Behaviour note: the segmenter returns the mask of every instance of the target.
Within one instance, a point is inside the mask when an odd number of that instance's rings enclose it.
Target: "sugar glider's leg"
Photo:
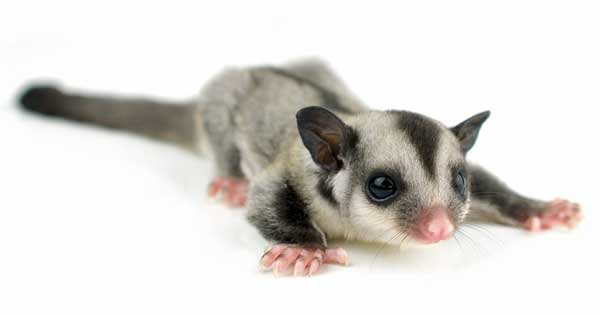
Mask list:
[[[334,263],[344,265],[348,262],[347,253],[342,248],[328,249],[326,236],[311,219],[307,203],[291,179],[286,179],[285,174],[273,168],[265,171],[257,177],[250,192],[248,208],[248,219],[266,239],[274,244],[263,254],[260,264],[267,269],[271,269],[276,276],[292,271],[295,276],[313,275],[318,271],[322,264]]]
[[[548,202],[532,199],[521,195],[513,191],[493,175],[479,166],[469,165],[469,172],[471,179],[471,209],[473,217],[483,216],[506,224],[519,226],[534,231],[550,229],[560,227],[573,228],[581,219],[581,212],[578,204],[562,199],[556,199]]]
[[[241,157],[236,138],[236,127],[235,115],[244,99],[255,84],[249,72],[243,69],[226,69],[206,85],[200,95],[197,115],[215,164],[217,171],[217,177],[210,183],[209,192],[210,197],[221,197],[225,203],[231,206],[244,206],[247,198],[248,183],[241,169]]]
[[[306,165],[299,159],[289,158],[300,154],[298,150],[307,149],[314,163],[321,171],[333,173],[340,171],[343,165],[342,159],[349,158],[356,142],[354,130],[334,114],[322,107],[307,107],[300,110],[296,115],[299,133],[305,148],[293,147],[283,155],[279,156],[273,163],[253,179],[248,208],[248,220],[260,231],[265,239],[280,245],[270,248],[262,258],[261,263],[268,268],[272,268],[276,275],[281,273],[293,265],[294,275],[315,274],[322,263],[337,263],[346,265],[348,261],[346,252],[342,249],[327,249],[327,237],[314,220],[315,205],[308,191],[310,173],[306,169]]]
[[[214,178],[209,187],[209,197],[218,197],[230,206],[236,207],[245,205],[247,197],[248,183],[241,170],[241,159],[240,152],[235,142],[234,135],[235,126],[228,108],[217,103],[213,103],[208,105],[202,116],[207,139],[210,146],[217,172],[217,176]]]
[[[279,156],[273,163],[254,178],[249,198],[248,213],[248,220],[258,229],[265,239],[279,245],[268,250],[261,260],[262,265],[273,270],[276,275],[286,270],[293,265],[294,275],[314,274],[323,263],[336,263],[347,265],[347,253],[342,249],[327,249],[327,237],[314,220],[315,206],[308,190],[310,173],[301,159],[294,159],[289,156],[297,156],[304,148],[292,147],[287,153]],[[300,110],[296,115],[299,133],[303,144],[315,164],[321,171],[333,173],[340,171],[343,165],[342,159],[349,158],[356,142],[356,136],[353,129],[347,125],[333,113],[322,107],[307,107]]]

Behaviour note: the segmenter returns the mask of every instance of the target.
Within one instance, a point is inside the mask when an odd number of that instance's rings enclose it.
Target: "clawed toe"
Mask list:
[[[569,228],[569,229],[574,227],[581,221],[582,217],[579,205],[563,199],[556,199],[547,203],[545,207],[545,211],[538,215],[533,216],[527,219],[524,223],[525,228],[531,231],[536,231],[547,230],[560,227]]]
[[[217,177],[210,183],[208,193],[209,197],[221,199],[226,205],[233,207],[242,207],[246,204],[248,189],[248,185],[247,181],[241,179],[225,177]]]
[[[272,269],[274,276],[280,276],[285,274],[290,271],[296,276],[311,276],[317,274],[323,264],[335,264],[348,265],[348,256],[345,250],[339,248],[335,249],[305,248],[292,245],[278,244],[267,250],[261,259],[261,265],[266,269]]]

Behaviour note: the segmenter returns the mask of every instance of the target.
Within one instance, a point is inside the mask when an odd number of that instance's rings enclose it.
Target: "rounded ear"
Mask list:
[[[299,110],[296,115],[298,129],[303,143],[310,153],[313,161],[323,169],[327,171],[337,171],[343,167],[341,156],[348,148],[352,131],[345,123],[334,114],[325,108],[316,106],[311,106]]]
[[[490,111],[485,111],[469,118],[458,125],[450,129],[459,140],[463,153],[467,153],[474,145],[478,135],[480,129],[483,123],[488,119],[490,115]]]

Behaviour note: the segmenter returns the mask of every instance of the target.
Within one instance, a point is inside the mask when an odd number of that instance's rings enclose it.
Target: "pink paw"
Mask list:
[[[537,231],[546,230],[559,227],[573,228],[581,221],[582,217],[579,205],[563,199],[556,199],[547,203],[545,207],[545,211],[539,215],[535,215],[526,220],[524,224],[525,228],[531,231]]]
[[[213,198],[218,197],[224,201],[228,206],[235,207],[243,207],[246,203],[248,191],[248,182],[244,180],[235,178],[225,177],[217,177],[210,183],[209,188],[208,195]]]
[[[310,276],[316,274],[323,264],[335,264],[348,265],[348,256],[345,250],[341,248],[324,250],[315,248],[306,248],[298,247],[294,245],[279,244],[268,249],[262,257],[260,262],[263,267],[267,269],[272,269],[275,276],[280,276],[289,270],[293,270],[293,276]]]

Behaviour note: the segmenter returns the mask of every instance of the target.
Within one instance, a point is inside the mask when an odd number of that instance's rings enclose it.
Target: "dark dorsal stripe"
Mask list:
[[[298,83],[298,84],[310,86],[312,88],[318,93],[322,101],[320,105],[330,110],[335,111],[340,113],[349,114],[353,113],[353,111],[347,107],[343,106],[339,100],[338,96],[333,92],[307,79],[303,78],[283,69],[279,68],[271,67],[267,67],[268,70],[278,75],[285,77],[294,81]]]
[[[403,111],[398,113],[399,115],[399,128],[406,133],[409,139],[416,149],[420,159],[427,173],[433,178],[436,170],[435,165],[435,158],[437,154],[441,132],[440,127],[430,120],[419,114]]]

